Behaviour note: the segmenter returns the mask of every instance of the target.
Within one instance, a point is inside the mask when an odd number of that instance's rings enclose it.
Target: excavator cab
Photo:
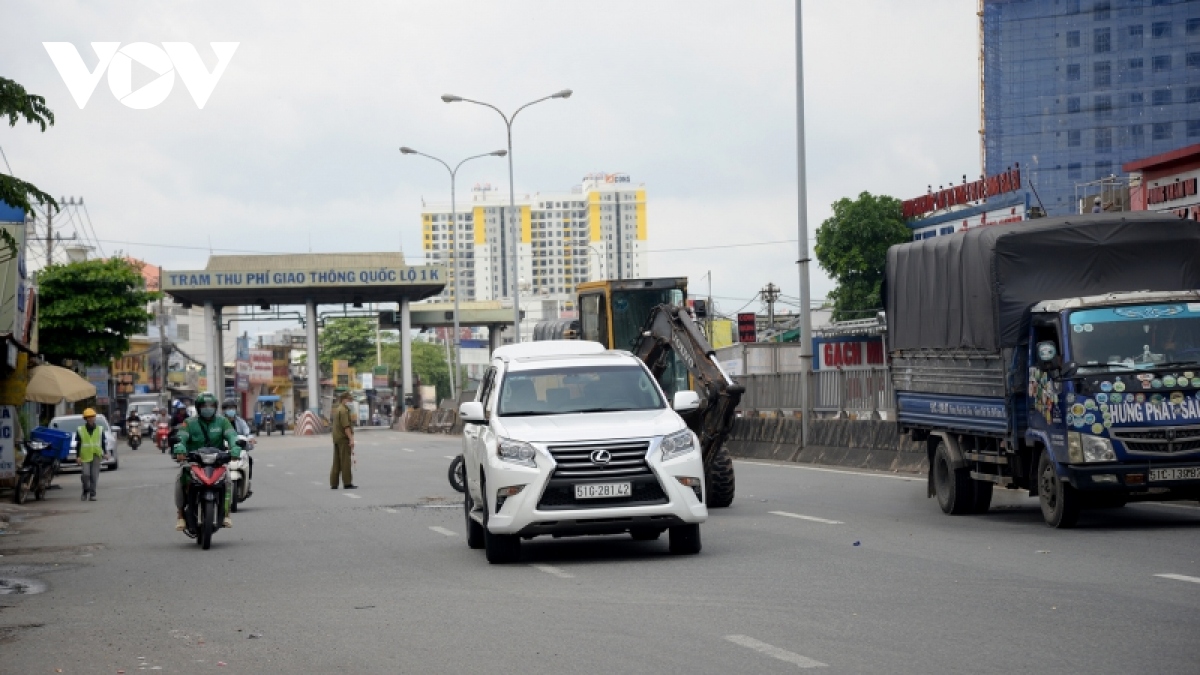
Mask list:
[[[654,278],[649,279],[628,279],[596,281],[581,283],[577,286],[580,338],[601,343],[610,349],[633,350],[638,342],[647,319],[657,305],[684,306],[687,295],[687,278]],[[688,373],[677,355],[672,355],[670,362],[659,380],[668,396],[673,396],[675,392],[690,389]]]

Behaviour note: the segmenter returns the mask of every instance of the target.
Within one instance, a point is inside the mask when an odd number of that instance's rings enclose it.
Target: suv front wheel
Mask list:
[[[676,555],[697,555],[701,550],[700,524],[688,524],[669,527],[669,552]]]
[[[483,526],[485,557],[490,564],[505,564],[519,561],[521,542],[519,536],[515,535],[494,534],[490,531],[489,524],[490,507],[487,501],[488,494],[486,481],[481,481],[481,491],[483,498],[482,504],[484,521]]]

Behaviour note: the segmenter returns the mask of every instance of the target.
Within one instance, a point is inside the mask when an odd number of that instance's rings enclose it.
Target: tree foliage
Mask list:
[[[54,264],[38,272],[39,302],[39,338],[41,350],[49,361],[60,363],[70,359],[86,364],[106,363],[126,353],[131,336],[145,333],[151,315],[146,308],[149,303],[158,299],[159,293],[146,290],[144,279],[138,267],[126,259],[113,257],[66,264]]]
[[[413,341],[412,346],[413,353],[412,363],[414,374],[424,386],[435,386],[438,400],[450,397],[450,370],[445,357],[445,345]],[[382,345],[382,361],[391,370],[402,372],[401,348],[395,335],[387,334]],[[466,383],[465,368],[460,373],[460,383]]]
[[[855,201],[845,197],[833,204],[833,216],[823,222],[817,230],[815,252],[818,263],[838,285],[829,297],[834,303],[834,320],[865,318],[867,311],[882,308],[881,290],[888,247],[911,240],[911,232],[903,220],[900,200],[885,195],[875,196],[863,191]]]
[[[370,361],[372,365],[375,353],[374,338],[374,322],[364,318],[330,319],[319,335],[319,365],[326,371],[331,370],[333,360],[346,360],[350,366],[360,369]]]
[[[27,123],[39,125],[43,132],[54,123],[54,114],[45,104],[44,97],[30,94],[19,84],[12,80],[0,76],[0,117],[7,116],[10,127],[14,127],[22,117]],[[0,173],[0,201],[21,209],[28,214],[33,214],[33,201],[49,209],[60,210],[57,202],[49,195],[32,184],[11,175]],[[9,260],[17,255],[17,242],[8,231],[0,230],[0,246],[8,251],[3,257]]]

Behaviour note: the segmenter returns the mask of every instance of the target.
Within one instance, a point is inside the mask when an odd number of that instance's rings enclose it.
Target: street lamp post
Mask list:
[[[434,160],[441,164],[448,170],[451,180],[451,253],[454,263],[454,273],[453,288],[454,298],[453,321],[453,337],[455,348],[454,361],[451,365],[452,373],[451,381],[452,391],[452,398],[457,399],[459,387],[458,379],[461,360],[459,310],[459,282],[461,271],[457,247],[458,233],[458,227],[456,211],[456,192],[455,188],[457,171],[464,163],[470,160],[490,156],[503,157],[509,153],[505,150],[499,150],[469,157],[461,161],[452,169],[447,163],[440,159],[405,146],[400,148],[401,154],[414,154]]]
[[[511,267],[514,311],[514,344],[519,344],[521,340],[520,318],[521,318],[519,297],[520,293],[519,280],[519,234],[513,214],[515,210],[515,191],[513,175],[512,136],[512,125],[520,111],[537,103],[552,99],[567,99],[573,94],[572,90],[566,89],[533,101],[519,107],[510,116],[506,115],[498,108],[491,104],[445,93],[441,98],[445,103],[466,102],[484,106],[492,109],[498,113],[505,122],[507,131],[507,151],[509,170],[510,198],[510,208],[509,217],[511,221],[509,240],[512,242],[513,254]]]

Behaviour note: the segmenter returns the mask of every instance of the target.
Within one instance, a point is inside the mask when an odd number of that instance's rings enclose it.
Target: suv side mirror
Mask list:
[[[673,409],[677,412],[689,412],[697,410],[700,405],[700,398],[697,392],[689,390],[675,392],[673,400]]]
[[[459,410],[460,419],[464,422],[479,424],[486,423],[483,406],[482,402],[471,402],[461,403]]]

